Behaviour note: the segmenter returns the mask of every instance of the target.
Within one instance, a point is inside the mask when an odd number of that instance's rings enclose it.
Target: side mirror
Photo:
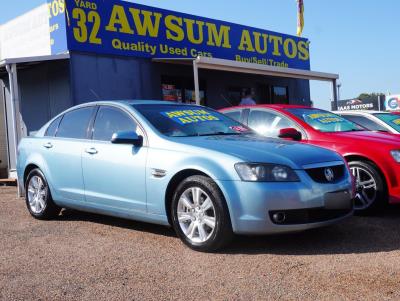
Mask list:
[[[139,135],[132,131],[123,131],[115,133],[114,133],[110,141],[114,144],[131,144],[137,147],[141,147],[143,144],[143,137]]]
[[[296,141],[300,141],[302,138],[302,134],[294,128],[284,128],[279,130],[279,134],[278,137],[280,138],[287,139],[291,139]]]

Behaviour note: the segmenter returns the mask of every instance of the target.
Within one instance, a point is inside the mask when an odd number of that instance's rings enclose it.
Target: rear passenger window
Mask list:
[[[239,110],[235,111],[227,112],[223,112],[225,115],[239,122],[241,122],[241,111]]]
[[[372,131],[385,131],[387,132],[388,130],[384,128],[384,127],[373,121],[367,118],[368,117],[353,115],[343,115],[341,116]]]
[[[45,136],[50,137],[54,137],[58,128],[60,121],[62,118],[62,116],[60,116],[51,123],[48,127],[46,131]]]
[[[87,107],[74,110],[65,114],[58,128],[56,136],[59,137],[81,139],[87,139],[87,132],[89,124],[94,108],[95,107]]]
[[[111,141],[112,135],[117,132],[126,131],[136,132],[137,127],[135,122],[128,115],[122,111],[116,108],[102,106],[99,110],[97,114],[94,126],[93,133],[93,140],[107,141]]]

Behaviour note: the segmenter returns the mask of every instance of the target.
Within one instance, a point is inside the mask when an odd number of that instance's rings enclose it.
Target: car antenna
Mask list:
[[[229,101],[223,94],[222,92],[220,95],[225,102],[226,102],[231,106],[233,106],[231,102],[229,102]]]
[[[98,101],[102,101],[101,100],[98,94],[92,89],[90,89],[90,92],[96,97]]]

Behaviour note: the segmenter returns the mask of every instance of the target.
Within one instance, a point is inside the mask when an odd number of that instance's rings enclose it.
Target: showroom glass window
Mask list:
[[[56,137],[68,138],[81,139],[86,139],[87,135],[88,127],[93,113],[94,107],[83,107],[85,108],[80,108],[66,113],[59,126],[57,132]]]
[[[118,132],[127,131],[136,132],[137,127],[135,122],[124,112],[119,109],[111,107],[102,106],[98,111],[94,125],[93,134],[93,140],[106,141],[111,141],[112,135]]]
[[[289,100],[288,93],[288,87],[280,86],[273,86],[272,89],[272,103],[277,104],[288,104],[288,98]]]

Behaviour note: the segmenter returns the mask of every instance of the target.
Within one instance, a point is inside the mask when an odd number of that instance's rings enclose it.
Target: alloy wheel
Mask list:
[[[216,218],[215,209],[212,200],[205,191],[198,187],[190,187],[183,192],[180,197],[177,206],[177,216],[181,230],[190,241],[194,243],[202,243],[206,241],[210,238],[214,231],[216,223]]]
[[[356,181],[356,187],[355,210],[362,210],[368,208],[375,200],[377,196],[377,184],[371,172],[364,168],[359,166],[355,166],[353,167],[349,167]]]
[[[28,184],[27,194],[28,198],[29,205],[32,212],[36,214],[39,214],[43,212],[46,206],[46,199],[47,195],[46,191],[46,187],[43,181],[40,177],[35,175],[30,180]]]

